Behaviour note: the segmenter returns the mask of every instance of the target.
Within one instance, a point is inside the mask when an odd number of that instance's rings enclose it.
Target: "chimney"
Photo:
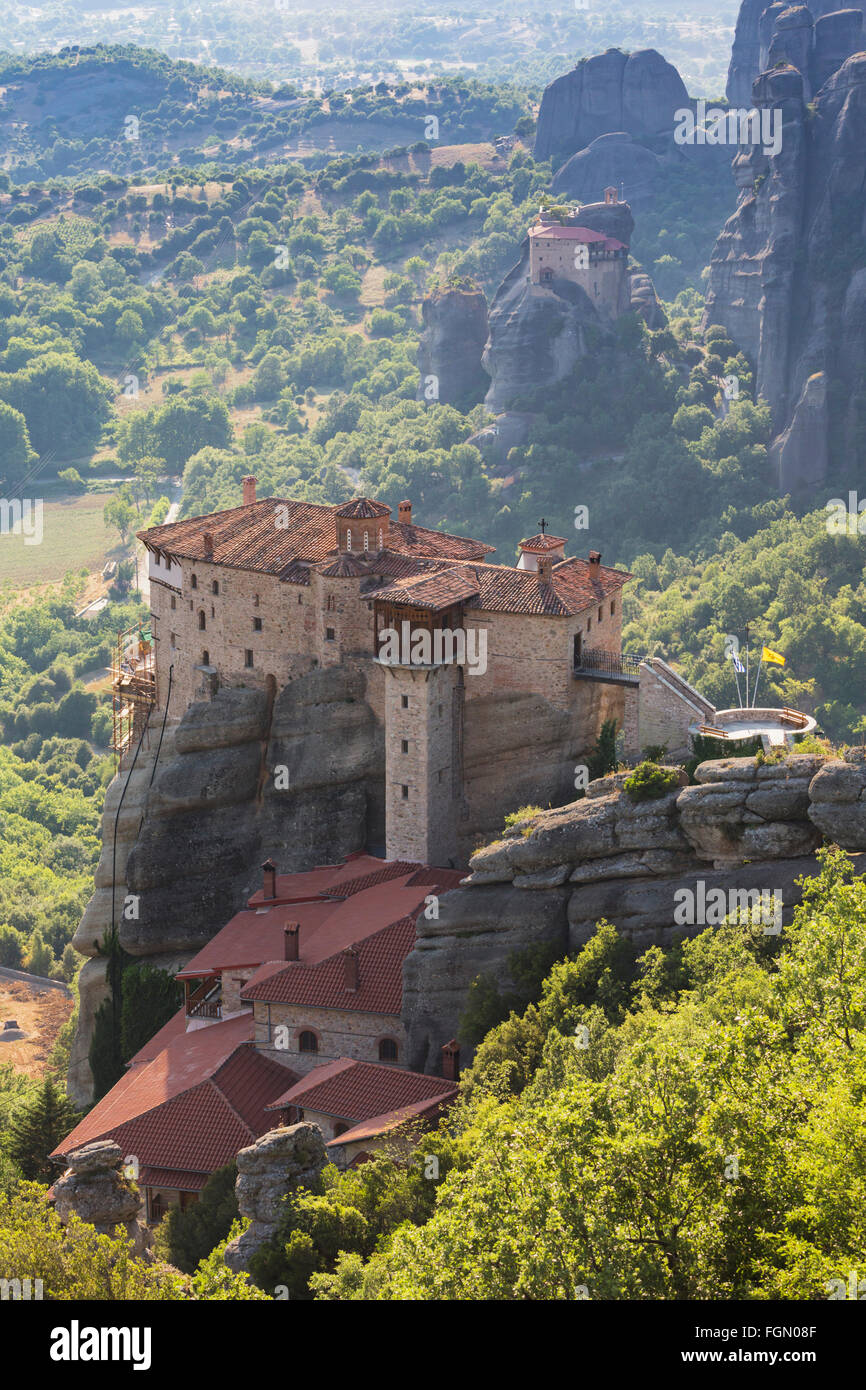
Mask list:
[[[412,505],[411,500],[406,499],[398,504],[398,522],[408,525],[412,523]]]
[[[203,535],[203,543],[205,555],[209,557],[213,555],[214,545],[212,533],[206,531]]]
[[[272,860],[268,859],[262,866],[263,872],[263,897],[264,901],[276,899],[276,866]]]
[[[551,584],[553,562],[552,557],[548,554],[538,556],[538,573],[540,582],[547,584]]]
[[[284,959],[287,961],[299,961],[299,923],[288,923],[284,929]]]
[[[601,552],[594,550],[589,550],[589,565],[598,568],[601,564],[601,559],[602,557]]]
[[[256,501],[256,494],[257,478],[252,475],[248,475],[243,478],[243,506],[253,505]]]
[[[441,1047],[442,1063],[442,1074],[444,1079],[456,1083],[459,1078],[459,1062],[460,1048],[455,1038]]]
[[[356,948],[350,947],[342,952],[344,971],[344,986],[347,991],[356,992],[359,988],[359,956]]]

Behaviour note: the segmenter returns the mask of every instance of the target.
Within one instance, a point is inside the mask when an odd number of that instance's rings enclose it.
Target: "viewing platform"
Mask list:
[[[692,737],[714,738],[736,744],[760,739],[765,749],[794,747],[796,736],[814,732],[817,720],[799,711],[787,708],[761,708],[747,707],[717,711],[707,720],[693,723],[688,730]]]
[[[574,656],[573,677],[577,679],[635,686],[639,685],[639,668],[643,658],[622,653],[608,652],[600,649],[584,648]]]

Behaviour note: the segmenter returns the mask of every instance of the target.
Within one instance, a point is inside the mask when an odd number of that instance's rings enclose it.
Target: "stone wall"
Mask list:
[[[398,1045],[398,1059],[388,1063],[393,1066],[405,1066],[405,1030],[399,1016],[377,1015],[350,1009],[322,1008],[273,1002],[268,1004],[256,1000],[254,1007],[255,1025],[255,1042],[258,1050],[302,1076],[316,1067],[343,1057],[364,1061],[379,1062],[378,1043],[384,1038],[392,1038]],[[316,1053],[302,1053],[299,1048],[299,1033],[307,1028],[317,1034],[319,1046]],[[289,1048],[285,1049],[275,1047],[275,1030],[282,1025],[289,1030]]]
[[[716,888],[729,896],[740,891],[780,895],[783,923],[788,923],[802,893],[797,879],[816,871],[815,851],[826,836],[852,852],[866,851],[866,762],[847,763],[794,753],[778,763],[759,763],[750,758],[705,761],[696,771],[697,785],[689,786],[681,771],[675,788],[657,800],[634,802],[623,790],[626,772],[591,783],[583,799],[535,817],[529,834],[517,827],[475,854],[462,887],[442,897],[438,920],[419,919],[417,943],[404,964],[404,1021],[407,1032],[407,1064],[414,1070],[436,1070],[441,1043],[458,1031],[470,984],[479,973],[489,975],[509,987],[509,956],[539,942],[549,943],[560,955],[577,949],[591,937],[600,918],[609,919],[641,947],[670,943],[676,931],[698,932],[705,926],[681,921],[679,891],[688,889],[697,904]],[[866,869],[866,855],[856,859],[859,873]]]

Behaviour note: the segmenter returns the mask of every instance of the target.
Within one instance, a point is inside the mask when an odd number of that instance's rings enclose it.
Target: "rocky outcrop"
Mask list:
[[[434,1069],[441,1040],[458,1032],[470,983],[483,973],[509,988],[512,956],[543,942],[561,953],[577,950],[591,937],[600,918],[610,920],[642,948],[670,942],[675,931],[697,932],[714,918],[682,915],[684,901],[709,902],[712,891],[721,889],[726,913],[757,904],[760,895],[778,895],[784,925],[803,895],[799,879],[816,872],[815,852],[825,835],[853,852],[866,850],[866,762],[848,763],[794,753],[778,763],[758,763],[752,758],[713,760],[698,766],[695,786],[680,772],[675,786],[659,799],[635,802],[624,790],[625,772],[591,783],[583,800],[543,813],[475,853],[462,888],[442,898],[438,920],[419,919],[417,944],[404,965],[404,1010],[410,1067]],[[866,855],[855,859],[859,872],[866,870]]]
[[[614,132],[623,132],[640,140],[673,129],[675,111],[690,104],[687,91],[675,68],[653,49],[642,50],[629,55],[618,49],[610,49],[603,53],[583,60],[571,71],[558,78],[545,89],[540,106],[534,150],[536,160],[553,159],[554,167],[601,136]]]
[[[240,1215],[251,1222],[243,1234],[225,1247],[224,1261],[235,1273],[248,1269],[250,1258],[276,1233],[283,1197],[299,1188],[315,1186],[322,1169],[328,1161],[322,1131],[317,1124],[303,1122],[270,1131],[258,1139],[255,1144],[239,1151],[236,1159],[238,1174],[235,1188]]]
[[[826,476],[829,459],[828,437],[829,422],[826,373],[820,371],[807,378],[789,425],[770,445],[770,458],[781,494],[812,487]]]
[[[654,284],[650,276],[643,271],[634,271],[629,275],[631,309],[642,318],[651,332],[664,328],[667,324],[667,316],[657,296]]]
[[[821,833],[844,848],[851,850],[862,848],[866,842],[866,763],[853,764],[834,761],[826,764],[815,777],[810,787],[809,818]]]
[[[810,0],[809,6],[776,3],[768,5],[765,0],[743,0],[737,21],[727,82],[727,99],[734,107],[750,107],[752,98],[752,86],[757,76],[780,61],[791,63],[801,72],[811,93],[819,90],[830,76],[854,53],[860,51],[862,44],[862,12],[859,7],[842,8],[832,0]]]
[[[598,190],[610,185],[623,191],[633,209],[650,208],[657,193],[663,171],[662,157],[636,141],[625,131],[617,131],[598,136],[585,148],[580,149],[559,168],[552,182],[552,191],[559,195],[565,195],[582,203],[592,201],[598,194]]]
[[[435,400],[467,410],[482,400],[489,386],[489,378],[480,363],[488,331],[487,301],[482,290],[471,291],[457,288],[448,288],[426,296],[421,307],[423,330],[419,350],[420,383],[418,399]]]
[[[84,1221],[94,1226],[99,1233],[124,1237],[130,1242],[134,1255],[147,1257],[153,1238],[141,1215],[142,1202],[137,1186],[120,1172],[123,1158],[121,1147],[112,1140],[99,1140],[84,1146],[68,1155],[69,1167],[53,1185],[56,1210],[65,1224],[73,1211]]]
[[[705,322],[723,324],[756,367],[756,392],[770,404],[776,440],[772,456],[787,488],[817,482],[828,468],[854,448],[860,426],[858,376],[866,347],[863,237],[866,226],[866,54],[849,58],[820,90],[813,115],[805,106],[802,75],[791,66],[764,73],[754,85],[756,106],[778,108],[782,115],[782,144],[776,156],[765,155],[759,145],[736,154],[733,168],[739,189],[738,206],[717,240],[710,267]]]
[[[384,735],[366,696],[365,676],[346,665],[312,672],[290,682],[271,702],[263,691],[221,688],[212,700],[191,705],[176,728],[167,728],[159,763],[154,767],[157,735],[132,771],[114,837],[115,819],[127,769],[108,787],[102,824],[103,851],[95,878],[95,890],[74,938],[75,949],[93,958],[112,917],[112,877],[114,873],[114,914],[125,950],[165,969],[180,968],[244,903],[257,886],[255,868],[270,856],[284,873],[302,869],[313,863],[332,862],[383,838]],[[87,1058],[94,1014],[105,995],[104,962],[94,957],[80,972],[81,1008],[68,1077],[69,1094],[79,1106],[92,1100],[92,1079]],[[289,790],[279,789],[273,772],[278,765],[288,768]]]

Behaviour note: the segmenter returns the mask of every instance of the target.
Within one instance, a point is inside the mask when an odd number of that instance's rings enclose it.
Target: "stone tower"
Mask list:
[[[458,820],[462,803],[463,668],[452,663],[425,665],[382,663],[385,674],[385,753],[386,857],[452,867],[458,863]]]

